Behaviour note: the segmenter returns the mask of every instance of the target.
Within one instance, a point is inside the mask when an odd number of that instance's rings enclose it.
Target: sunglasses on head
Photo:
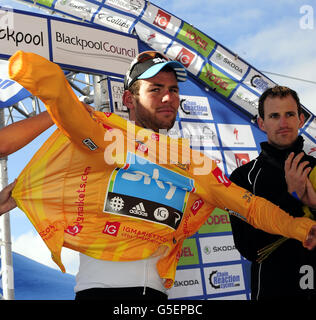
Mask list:
[[[170,61],[170,59],[166,56],[157,51],[145,51],[141,53],[136,57],[136,63],[142,63],[148,60],[150,60],[155,58],[159,58],[163,59],[167,61]]]
[[[130,66],[129,73],[131,73],[133,69],[136,64],[143,63],[149,60],[156,59],[154,58],[159,58],[168,61],[170,61],[170,59],[166,56],[157,51],[144,51],[137,56],[131,64]]]
[[[150,60],[159,59],[159,61],[154,62],[157,63],[171,61],[171,59],[157,51],[145,51],[141,53],[137,55],[137,56],[132,62],[126,75],[125,79],[125,83],[124,85],[125,89],[126,89],[132,85],[132,83],[136,80],[133,76],[133,80],[129,78],[133,73],[135,66],[136,66]]]

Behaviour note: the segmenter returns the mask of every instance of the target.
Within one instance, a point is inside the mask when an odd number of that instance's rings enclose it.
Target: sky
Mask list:
[[[250,64],[267,75],[271,79],[279,84],[289,86],[298,92],[303,105],[316,115],[316,73],[316,21],[316,0],[229,0],[225,1],[219,0],[151,0],[151,2],[189,23],[238,55]],[[24,215],[18,208],[11,212],[11,227],[13,250],[42,263],[57,268],[51,260],[49,251]],[[54,129],[50,129],[24,148],[9,156],[8,163],[9,182],[16,178],[26,164],[37,150],[42,142],[51,134]],[[78,266],[78,254],[64,248],[62,257],[68,273],[76,274]],[[8,5],[17,9],[30,10],[29,7],[11,0],[0,0],[0,5]],[[306,81],[296,80],[290,78],[298,78]],[[272,73],[280,74],[284,77],[271,74]]]

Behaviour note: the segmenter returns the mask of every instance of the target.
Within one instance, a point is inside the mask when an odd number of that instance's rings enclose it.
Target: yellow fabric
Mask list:
[[[314,190],[316,190],[316,167],[314,167],[310,173],[309,176],[309,178],[313,186]],[[303,210],[305,214],[306,217],[313,219],[315,219],[314,215],[313,215],[308,206],[304,205],[306,206],[303,206]]]
[[[51,251],[54,261],[64,270],[60,256],[62,246],[76,250],[95,258],[116,261],[125,261],[141,259],[163,252],[157,266],[160,276],[166,280],[165,285],[168,289],[173,285],[179,254],[184,239],[194,234],[204,222],[215,207],[229,210],[254,226],[268,232],[282,235],[304,241],[313,222],[305,218],[293,218],[266,200],[255,196],[232,183],[224,176],[214,162],[197,151],[191,150],[185,141],[173,139],[133,125],[114,114],[95,112],[91,117],[72,90],[60,68],[55,64],[36,54],[19,51],[10,59],[9,70],[10,77],[42,100],[58,128],[37,152],[19,176],[13,195],[18,205],[27,215]],[[146,165],[139,164],[135,158],[145,161]],[[202,164],[197,163],[203,158]]]
[[[285,237],[283,237],[278,240],[270,244],[259,250],[258,251],[258,257],[256,261],[261,264],[265,259],[269,257],[269,255],[273,252],[286,241],[289,239]],[[314,167],[309,175],[309,178],[312,184],[314,189],[316,190],[316,167]],[[303,207],[304,217],[306,217],[315,220],[315,217],[308,206],[304,205]]]

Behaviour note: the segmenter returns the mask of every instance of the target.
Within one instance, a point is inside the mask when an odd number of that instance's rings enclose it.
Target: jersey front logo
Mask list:
[[[127,216],[165,225],[175,230],[180,223],[186,206],[189,194],[194,188],[194,180],[158,165],[132,153],[128,153],[126,163],[123,168],[116,168],[112,173],[105,199],[104,207],[103,211],[108,213]]]

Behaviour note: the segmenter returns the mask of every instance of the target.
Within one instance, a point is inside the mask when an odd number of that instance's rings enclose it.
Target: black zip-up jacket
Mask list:
[[[282,237],[270,234],[254,228],[236,217],[230,216],[234,240],[236,247],[245,258],[252,262],[251,271],[251,299],[255,300],[292,298],[309,300],[316,299],[316,290],[311,288],[315,288],[316,283],[316,250],[310,251],[304,248],[299,241],[292,239],[288,239],[274,251],[261,263],[257,263],[258,256],[257,252],[264,247],[273,243]],[[234,170],[230,177],[231,181],[257,195],[267,199],[280,207],[291,215],[297,217],[304,215],[301,202],[287,192],[287,185],[285,180],[284,163],[291,151],[293,151],[297,154],[302,152],[304,140],[300,135],[291,148],[284,150],[278,150],[266,142],[261,143],[261,153],[256,159]],[[309,161],[312,168],[316,165],[316,159],[305,154],[302,161]],[[311,286],[311,281],[314,274],[313,286]],[[302,266],[308,266],[307,269]]]

